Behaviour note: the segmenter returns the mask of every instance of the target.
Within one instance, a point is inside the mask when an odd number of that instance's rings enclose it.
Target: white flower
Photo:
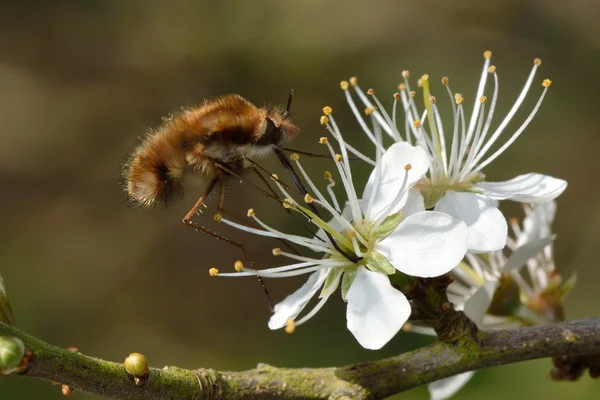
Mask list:
[[[342,211],[331,189],[335,183],[328,172],[324,175],[330,183],[327,188],[331,201],[325,197],[306,173],[296,154],[292,156],[313,195],[305,195],[305,202],[316,204],[331,214],[333,220],[326,222],[309,208],[295,201],[277,179],[276,183],[286,199],[284,206],[305,216],[321,230],[315,238],[286,234],[269,227],[252,212],[248,213],[263,229],[250,228],[221,217],[221,221],[235,228],[260,235],[283,239],[319,253],[318,257],[300,256],[277,249],[273,252],[298,262],[274,268],[222,274],[218,276],[259,276],[265,278],[277,278],[312,273],[304,285],[275,306],[269,325],[271,329],[284,328],[289,330],[307,321],[317,312],[340,285],[343,299],[347,302],[347,326],[362,346],[369,349],[379,349],[397,333],[410,316],[411,307],[404,294],[392,287],[387,275],[395,274],[397,270],[409,275],[424,277],[436,276],[449,272],[463,257],[466,251],[467,229],[465,224],[443,213],[424,211],[422,198],[409,195],[409,189],[428,172],[429,160],[423,149],[406,143],[396,143],[383,154],[378,152],[376,166],[359,200],[354,186],[346,147],[332,117],[321,119],[340,144],[341,154],[336,154],[326,138],[322,138],[320,142],[326,144],[334,159],[347,196],[346,208]],[[297,320],[302,311],[318,291],[320,300],[313,309]],[[399,163],[403,168],[395,168]]]
[[[367,96],[361,91],[354,78],[348,83],[342,82],[346,97],[356,117],[367,135],[380,150],[381,144],[361,116],[348,88],[352,85],[369,112],[373,114],[373,120],[395,141],[415,142],[425,149],[431,161],[429,174],[414,187],[424,195],[426,207],[446,213],[465,222],[469,228],[469,250],[473,252],[487,252],[501,249],[505,246],[507,238],[507,222],[497,207],[497,201],[507,199],[532,204],[538,204],[554,199],[564,191],[567,185],[566,181],[536,173],[528,173],[503,182],[486,182],[482,170],[508,148],[527,127],[538,110],[551,82],[546,79],[542,85],[544,89],[534,109],[522,124],[502,146],[492,153],[491,149],[504,131],[525,99],[541,61],[536,58],[531,72],[516,102],[500,124],[492,132],[491,128],[497,102],[498,88],[498,77],[495,67],[490,65],[491,52],[484,52],[485,60],[471,115],[467,120],[462,95],[451,93],[447,77],[442,80],[450,98],[453,112],[453,120],[451,124],[451,140],[447,146],[447,139],[435,98],[430,93],[428,76],[424,75],[418,82],[423,91],[424,110],[419,112],[414,98],[415,93],[410,90],[408,70],[403,72],[404,82],[400,86],[400,92],[394,95],[394,108],[391,118],[370,89]],[[396,106],[400,102],[403,106],[405,135],[401,135],[397,127]],[[488,110],[488,99],[484,94],[488,77],[493,76],[493,94]]]
[[[463,262],[451,272],[456,279],[448,288],[449,299],[482,329],[496,329],[551,322],[562,319],[562,299],[574,285],[574,280],[570,280],[561,285],[562,281],[555,268],[552,256],[552,244],[555,237],[552,233],[551,226],[556,210],[556,203],[552,201],[533,207],[524,206],[526,216],[521,229],[515,219],[511,219],[511,227],[514,233],[514,238],[509,238],[507,247],[511,253],[507,258],[502,251],[475,255],[467,254],[467,262]],[[469,381],[473,371],[437,381],[429,385],[431,400],[442,400],[450,397]],[[431,329],[417,326],[412,330],[426,334],[435,334]],[[546,293],[550,293],[550,301],[544,297]]]

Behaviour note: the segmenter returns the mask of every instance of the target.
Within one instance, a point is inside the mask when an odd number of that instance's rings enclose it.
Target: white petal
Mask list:
[[[556,201],[551,201],[537,205],[532,206],[532,212],[523,219],[523,229],[521,233],[517,238],[517,245],[519,246],[525,243],[551,236],[551,226],[556,213]]]
[[[392,287],[387,276],[359,267],[355,279],[346,295],[347,304],[347,327],[364,348],[375,350],[382,347],[394,337],[408,319],[411,313],[411,307],[404,294]]]
[[[464,373],[440,380],[430,383],[428,387],[431,396],[429,400],[444,400],[449,398],[459,391],[471,378],[476,371],[469,371]]]
[[[555,238],[555,235],[549,237],[526,243],[517,248],[510,256],[500,270],[505,273],[520,268],[530,259],[534,257],[545,248],[548,244],[552,243]]]
[[[537,204],[552,200],[559,196],[567,188],[567,182],[563,180],[540,174],[532,173],[518,176],[510,180],[502,182],[481,182],[474,185],[483,191],[486,196],[498,200],[509,199],[515,201],[533,204]]]
[[[268,325],[270,329],[274,330],[284,327],[286,323],[289,319],[295,319],[314,295],[322,286],[330,270],[331,269],[322,269],[312,274],[302,287],[287,297],[281,302],[275,305],[274,312],[269,321]]]
[[[495,205],[494,201],[473,193],[448,191],[436,206],[434,210],[444,212],[466,223],[469,229],[468,249],[472,252],[488,252],[502,249],[506,244],[508,229],[506,219]]]
[[[465,303],[464,308],[465,313],[472,321],[476,323],[479,328],[485,328],[482,326],[483,319],[491,303],[495,291],[498,286],[498,282],[494,281],[489,281],[481,285]]]
[[[401,214],[403,219],[415,213],[425,211],[425,206],[423,197],[419,190],[410,190],[406,203],[401,210],[402,214]]]
[[[379,184],[377,188],[373,188],[374,183],[376,176],[376,170],[373,170],[365,187],[362,198],[366,205],[370,201],[371,193],[375,190],[375,197],[370,210],[363,210],[370,221],[392,203],[401,190],[406,172],[404,168],[409,163],[412,167],[408,173],[407,179],[406,192],[426,173],[429,167],[429,160],[424,150],[419,146],[415,147],[405,142],[400,142],[393,145],[385,152],[380,161],[381,165],[381,175]],[[406,202],[406,196],[389,213],[389,215],[399,211]]]
[[[398,228],[387,237],[375,245],[375,249],[384,254],[396,269],[408,275],[423,277],[435,277],[448,272],[460,262],[466,252],[466,247],[468,234],[466,224],[448,215],[434,211],[424,211],[412,215],[402,220]]]

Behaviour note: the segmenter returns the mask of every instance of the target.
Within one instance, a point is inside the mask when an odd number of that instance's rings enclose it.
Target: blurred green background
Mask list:
[[[121,362],[132,350],[144,353],[153,366],[206,367],[237,370],[252,368],[259,362],[289,367],[331,366],[381,358],[423,345],[427,339],[402,332],[380,352],[360,348],[345,326],[345,304],[335,295],[319,315],[291,335],[267,329],[269,313],[262,290],[254,279],[211,279],[206,271],[213,266],[228,270],[241,255],[233,248],[184,227],[179,221],[195,201],[200,189],[166,210],[130,210],[119,188],[119,168],[147,128],[158,125],[162,115],[210,96],[236,92],[259,104],[284,104],[290,87],[296,90],[293,108],[302,133],[291,146],[308,151],[322,151],[316,140],[325,133],[319,122],[322,106],[331,105],[348,141],[370,152],[343,98],[338,82],[356,74],[364,90],[373,87],[388,105],[405,68],[416,77],[429,72],[441,105],[448,106],[438,79],[449,75],[452,89],[472,101],[481,71],[483,50],[492,49],[500,78],[499,117],[513,104],[536,56],[544,61],[518,122],[523,121],[541,92],[541,79],[550,78],[554,82],[539,113],[524,135],[486,171],[490,180],[504,180],[525,172],[540,172],[569,180],[568,190],[558,199],[556,263],[567,276],[576,271],[580,281],[566,304],[570,320],[600,314],[598,247],[600,234],[599,127],[597,72],[600,60],[600,3],[583,0],[479,1],[375,1],[371,2],[319,1],[153,1],[104,1],[2,2],[0,17],[0,143],[1,214],[0,269],[8,288],[19,328],[59,346],[76,345],[86,354]],[[490,399],[600,399],[600,382],[586,377],[575,383],[552,383],[545,378],[551,362],[540,360],[481,371],[456,399],[483,397]],[[302,221],[284,214],[269,200],[245,186],[231,182],[226,204],[241,212],[251,206],[273,226],[304,234]],[[60,385],[12,376],[0,379],[0,399],[60,399]],[[247,236],[212,223],[215,201],[198,221],[246,244],[261,266],[277,265],[269,250],[279,244]],[[274,300],[280,300],[305,279],[267,281]],[[332,168],[326,160],[304,162],[319,180],[323,170]],[[399,399],[428,399],[426,389],[420,388],[393,397]],[[357,162],[358,187],[362,187],[369,170]],[[283,175],[275,160],[264,160],[264,166]],[[506,207],[508,216],[522,216],[517,205]],[[91,397],[77,392],[73,398]]]

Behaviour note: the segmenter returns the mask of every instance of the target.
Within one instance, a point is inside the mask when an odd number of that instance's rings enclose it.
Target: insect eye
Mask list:
[[[264,127],[264,131],[255,144],[260,145],[269,145],[278,142],[281,136],[280,132],[280,128],[275,125],[274,121],[267,117],[263,123]]]

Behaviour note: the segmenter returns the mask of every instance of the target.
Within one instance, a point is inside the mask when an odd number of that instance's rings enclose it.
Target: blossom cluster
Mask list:
[[[561,318],[560,301],[573,282],[562,283],[552,260],[552,235],[550,228],[556,206],[553,200],[566,189],[566,181],[538,173],[527,173],[503,182],[489,182],[483,170],[510,147],[533,120],[551,84],[549,80],[543,80],[539,97],[529,114],[514,132],[506,131],[534,84],[541,61],[536,59],[521,92],[507,114],[497,124],[498,75],[489,51],[484,53],[484,64],[475,96],[469,99],[451,91],[447,77],[442,79],[443,88],[450,100],[451,119],[445,120],[431,91],[429,76],[424,74],[417,82],[424,102],[419,107],[416,92],[412,91],[408,71],[402,73],[403,81],[394,95],[392,109],[387,111],[372,89],[363,92],[355,78],[341,82],[341,88],[360,128],[373,145],[372,151],[362,151],[346,142],[329,106],[324,108],[321,120],[329,135],[318,140],[331,155],[336,173],[324,172],[325,186],[318,185],[305,170],[297,153],[291,156],[292,163],[305,183],[308,194],[301,196],[273,175],[273,179],[284,199],[283,206],[307,219],[318,231],[313,237],[289,234],[269,226],[251,209],[247,214],[254,222],[252,227],[221,216],[216,219],[227,225],[252,234],[281,239],[312,251],[308,256],[275,248],[273,254],[291,260],[278,267],[265,269],[246,268],[236,262],[236,272],[222,273],[212,268],[211,275],[281,278],[308,274],[308,279],[301,287],[276,305],[268,324],[269,328],[292,331],[315,315],[338,289],[346,304],[347,327],[361,345],[368,349],[379,349],[394,337],[411,317],[411,299],[389,282],[392,275],[429,278],[451,273],[456,279],[447,290],[454,307],[463,311],[481,328],[536,323],[541,319]],[[508,222],[497,206],[502,199],[527,204],[523,229],[513,220]],[[465,375],[431,385],[432,398],[447,398],[471,376]],[[353,173],[353,156],[373,168],[365,186],[356,184]],[[428,327],[410,324],[415,332],[431,333]],[[332,189],[339,182],[343,188],[342,197]],[[314,297],[318,297],[316,304],[307,311],[307,306]],[[508,235],[509,224],[514,232],[513,238]],[[473,103],[470,114],[465,102]]]

